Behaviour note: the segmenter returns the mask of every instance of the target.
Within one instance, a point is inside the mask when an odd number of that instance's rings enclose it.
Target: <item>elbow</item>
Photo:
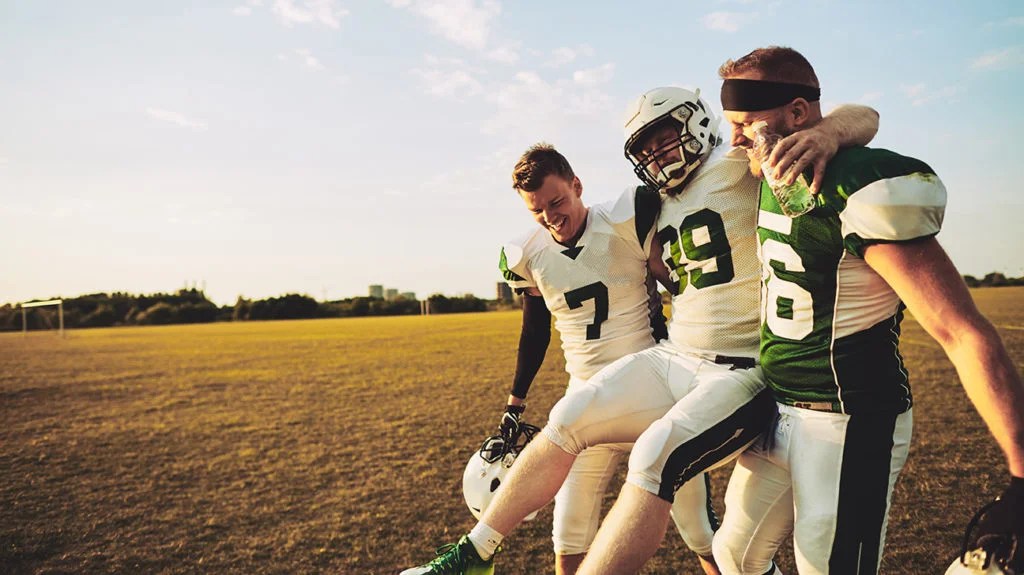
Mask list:
[[[880,115],[874,108],[868,108],[870,125],[869,136],[864,143],[865,146],[874,139],[878,132],[880,125]]]
[[[942,324],[933,327],[929,332],[936,341],[940,344],[950,357],[954,357],[965,351],[969,353],[975,352],[980,349],[988,348],[1000,341],[1000,337],[994,326],[982,316],[978,315],[968,321]]]

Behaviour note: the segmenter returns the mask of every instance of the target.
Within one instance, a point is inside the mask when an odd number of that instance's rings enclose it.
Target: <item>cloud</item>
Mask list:
[[[923,82],[917,84],[900,86],[900,90],[911,102],[913,106],[920,106],[935,100],[940,100],[946,103],[955,103],[959,101],[959,96],[965,91],[963,87],[953,85],[935,89],[928,88]]]
[[[318,23],[335,29],[340,26],[340,19],[348,15],[350,11],[335,6],[335,0],[275,0],[273,7],[273,12],[284,25],[289,27],[296,24]],[[301,6],[296,3],[301,2]]]
[[[182,114],[176,112],[155,108],[147,108],[146,111],[148,115],[158,120],[175,124],[198,131],[204,131],[208,128],[206,122],[189,118]]]
[[[411,73],[422,81],[424,91],[436,97],[451,98],[460,101],[480,94],[483,90],[483,84],[475,78],[477,72],[460,60],[454,59],[442,59],[428,54],[424,67],[413,69]]]
[[[299,60],[302,66],[308,69],[319,71],[326,68],[319,60],[309,49],[302,48],[293,50],[291,55],[284,53],[277,53],[275,57],[279,62],[287,62],[292,61],[293,57]]]
[[[252,14],[253,7],[257,7],[262,5],[262,0],[249,0],[246,4],[236,6],[232,11],[233,14],[240,16],[248,16]]]
[[[906,96],[912,99],[920,96],[926,89],[926,85],[922,83],[911,85],[900,85],[900,91]]]
[[[427,19],[433,32],[462,47],[481,51],[487,46],[491,23],[501,13],[501,4],[496,0],[434,0],[387,0],[394,8],[409,9],[416,14]]]
[[[481,128],[484,133],[505,133],[522,131],[526,127],[531,134],[539,126],[545,126],[545,130],[550,133],[557,131],[558,127],[566,124],[570,116],[606,116],[611,110],[614,100],[609,94],[596,87],[596,84],[586,84],[590,80],[603,80],[610,72],[607,65],[584,73],[584,84],[572,79],[563,79],[552,82],[547,81],[534,71],[521,71],[510,81],[488,86],[484,93],[487,101],[495,111],[494,115],[483,123]]]
[[[700,21],[703,26],[709,30],[733,33],[737,32],[744,26],[755,18],[756,14],[752,13],[724,12],[713,12],[702,17]]]
[[[993,28],[1016,27],[1024,27],[1024,16],[1017,16],[1013,17],[1009,17],[1000,21],[991,22],[985,23],[985,28]]]
[[[581,44],[574,48],[570,47],[560,47],[552,50],[550,58],[546,64],[547,66],[556,67],[568,64],[574,61],[581,56],[591,56],[594,52],[593,48],[587,44]]]
[[[325,68],[316,57],[311,54],[310,50],[306,49],[296,49],[294,52],[298,55],[303,62],[303,65],[308,68],[315,70],[321,70]]]
[[[993,69],[993,70],[1010,68],[1024,63],[1024,47],[1020,46],[1014,46],[1001,50],[990,51],[974,59],[971,64],[971,68],[978,69]]]
[[[460,59],[425,55],[422,64],[409,72],[417,79],[423,92],[433,97],[462,102],[472,100],[490,112],[480,123],[481,132],[488,134],[531,133],[530,138],[535,138],[536,126],[543,126],[550,133],[573,123],[572,118],[581,116],[606,117],[616,106],[615,101],[607,91],[607,84],[614,78],[615,64],[607,63],[594,67],[556,73],[549,70],[542,74],[537,70],[521,69],[510,77],[504,70],[491,70],[470,64]],[[548,53],[536,53],[526,50],[530,58],[546,59]],[[571,50],[576,54],[591,53],[590,47],[578,47]]]
[[[594,86],[606,83],[611,80],[614,73],[614,63],[607,63],[599,67],[575,71],[573,74],[573,80],[575,84],[583,86]]]
[[[504,64],[516,64],[519,60],[519,55],[517,49],[518,46],[506,45],[490,50],[484,54],[485,59]]]
[[[496,150],[482,154],[478,154],[468,163],[468,167],[458,167],[450,171],[436,173],[421,182],[419,195],[428,197],[443,196],[472,196],[480,194],[478,188],[466,182],[508,182],[511,167],[510,158],[516,158],[521,151],[512,147],[503,147]],[[409,196],[408,192],[402,192],[401,196]]]

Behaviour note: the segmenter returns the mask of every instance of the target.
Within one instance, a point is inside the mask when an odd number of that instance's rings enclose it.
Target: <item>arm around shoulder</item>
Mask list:
[[[774,177],[783,179],[784,183],[791,184],[809,168],[814,169],[809,185],[813,194],[819,193],[827,164],[835,155],[840,147],[867,145],[877,133],[879,122],[878,113],[870,107],[853,104],[845,104],[838,107],[811,127],[796,132],[781,140],[770,155],[770,161],[774,169]]]
[[[879,113],[871,107],[857,104],[843,104],[838,106],[822,119],[819,125],[822,129],[831,131],[835,136],[840,147],[853,146],[863,146],[869,144],[877,133],[879,126]]]

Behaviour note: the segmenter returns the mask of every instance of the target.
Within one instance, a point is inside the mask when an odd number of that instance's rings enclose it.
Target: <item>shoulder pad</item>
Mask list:
[[[935,174],[912,173],[906,175],[878,180],[860,189],[848,198],[846,207],[840,214],[843,235],[855,234],[865,240],[904,241],[937,234],[941,229],[946,202],[946,188]]]
[[[509,242],[502,246],[499,261],[499,269],[507,283],[512,287],[518,289],[534,286],[527,267],[527,262],[529,258],[528,252],[537,235],[537,230]],[[545,233],[544,230],[538,230]]]
[[[638,189],[647,189],[642,186],[628,188],[614,200],[602,203],[595,206],[606,215],[606,219],[612,224],[619,224],[627,222],[635,217],[635,208],[634,201],[635,195]]]
[[[732,159],[739,159],[737,158],[747,159],[748,157],[745,149],[740,147],[732,147],[723,153],[724,157]]]
[[[845,150],[829,166],[822,192],[824,201],[839,212],[844,236],[855,234],[864,240],[903,241],[936,234],[940,230],[946,204],[946,188],[931,168],[923,162],[885,150],[861,147]]]

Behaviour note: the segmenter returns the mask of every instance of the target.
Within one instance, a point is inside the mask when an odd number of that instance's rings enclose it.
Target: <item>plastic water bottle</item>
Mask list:
[[[751,125],[755,135],[752,151],[761,165],[762,175],[767,182],[785,215],[794,218],[809,212],[817,206],[816,198],[811,192],[804,176],[800,174],[792,184],[788,185],[772,177],[772,170],[769,160],[770,154],[782,137],[768,130],[766,122],[760,121]]]

